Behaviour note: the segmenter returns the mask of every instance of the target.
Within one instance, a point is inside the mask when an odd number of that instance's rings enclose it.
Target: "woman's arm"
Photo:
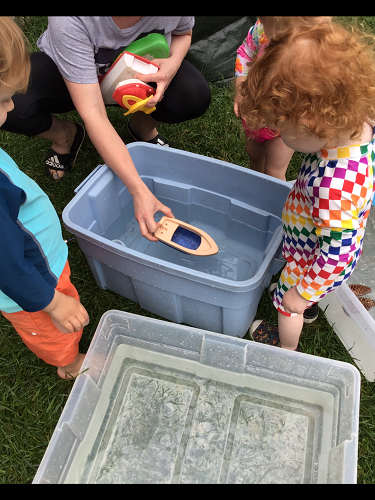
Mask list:
[[[158,241],[153,235],[159,224],[154,221],[154,214],[159,210],[169,217],[173,217],[172,211],[158,200],[150,191],[139,176],[131,157],[124,143],[108,119],[107,114],[100,90],[99,83],[85,84],[74,83],[64,79],[76,109],[83,120],[89,137],[106,164],[120,179],[128,189],[133,198],[135,217],[139,224],[142,236],[151,241]]]

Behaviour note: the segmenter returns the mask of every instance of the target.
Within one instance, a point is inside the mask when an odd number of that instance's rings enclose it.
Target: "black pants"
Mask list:
[[[14,109],[8,113],[7,119],[1,128],[6,131],[18,133],[31,137],[49,130],[52,124],[52,118],[51,113],[58,114],[76,110],[64,81],[56,65],[50,57],[42,52],[31,53],[31,71],[29,85],[26,94],[17,94],[13,95]],[[202,74],[190,63],[184,59],[181,66],[165,92],[164,97],[157,105],[152,117],[156,120],[163,123],[178,123],[199,117],[208,109],[211,99],[210,89]]]

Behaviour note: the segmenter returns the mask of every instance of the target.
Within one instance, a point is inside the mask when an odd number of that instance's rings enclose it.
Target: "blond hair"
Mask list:
[[[240,87],[239,112],[250,129],[258,129],[264,122],[273,128],[280,130],[293,126],[304,136],[310,131],[319,138],[327,141],[326,146],[331,145],[338,135],[349,134],[352,140],[359,138],[363,129],[363,125],[367,118],[375,120],[375,60],[373,47],[367,41],[375,38],[358,31],[349,31],[336,23],[321,23],[314,26],[302,26],[285,32],[273,38],[261,57],[252,63],[247,78]]]
[[[5,86],[22,93],[26,92],[30,74],[30,58],[28,48],[28,42],[23,32],[9,16],[0,17],[0,86]]]

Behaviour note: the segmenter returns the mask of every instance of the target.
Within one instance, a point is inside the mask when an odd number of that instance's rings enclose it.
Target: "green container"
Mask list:
[[[169,47],[166,38],[162,35],[158,33],[152,33],[147,36],[133,42],[126,47],[125,51],[145,58],[149,60],[161,58],[165,58],[169,57]],[[122,53],[116,58],[116,60],[121,57]]]

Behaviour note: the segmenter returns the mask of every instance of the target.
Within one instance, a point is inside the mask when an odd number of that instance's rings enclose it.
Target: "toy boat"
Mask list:
[[[196,227],[182,221],[164,216],[160,221],[161,226],[158,227],[154,234],[160,241],[180,251],[191,255],[204,256],[209,256],[218,253],[218,247],[214,240],[206,233],[202,230]]]

